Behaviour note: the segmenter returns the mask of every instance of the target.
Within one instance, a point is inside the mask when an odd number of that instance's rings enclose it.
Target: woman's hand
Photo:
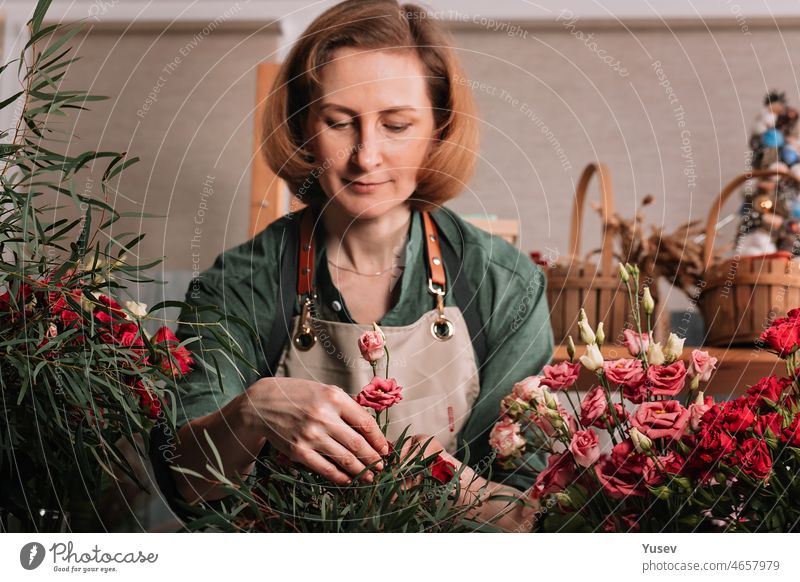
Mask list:
[[[437,453],[446,460],[452,463],[458,469],[462,463],[445,451],[444,446],[434,437],[424,434],[416,434],[407,439],[400,451],[400,457],[401,461],[409,455],[412,457],[418,455],[422,450],[422,457],[426,458]],[[423,479],[423,475],[419,474],[406,477],[401,487],[404,490],[420,484]]]
[[[388,443],[373,417],[340,388],[304,379],[283,377],[271,377],[256,381],[240,398],[244,428],[264,434],[273,447],[282,452],[292,461],[301,464],[340,485],[348,484],[371,463],[379,462],[388,451]],[[374,476],[369,470],[361,478],[370,483]],[[375,468],[380,471],[384,464],[378,463]]]

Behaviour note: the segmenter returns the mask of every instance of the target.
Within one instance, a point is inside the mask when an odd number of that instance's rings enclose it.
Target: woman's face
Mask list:
[[[314,154],[316,166],[321,169],[319,182],[330,202],[352,217],[362,219],[375,218],[404,205],[417,187],[417,173],[427,154],[434,132],[434,118],[422,64],[412,52],[367,51],[345,48],[334,51],[333,59],[321,71],[321,95],[311,106],[308,121],[309,148]]]

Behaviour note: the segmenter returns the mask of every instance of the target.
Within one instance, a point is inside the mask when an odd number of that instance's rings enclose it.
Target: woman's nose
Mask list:
[[[383,148],[382,138],[375,129],[367,128],[362,128],[360,134],[360,138],[355,148],[354,157],[355,162],[359,165],[362,170],[368,171],[378,166],[382,163],[382,146]]]

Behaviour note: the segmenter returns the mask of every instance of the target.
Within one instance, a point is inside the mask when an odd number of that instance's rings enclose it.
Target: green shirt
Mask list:
[[[469,464],[484,474],[492,457],[488,437],[493,424],[499,419],[501,399],[510,392],[514,383],[539,372],[552,356],[554,343],[545,291],[545,276],[541,268],[507,242],[472,225],[450,212],[456,221],[445,219],[436,223],[463,260],[462,276],[466,276],[473,291],[486,338],[487,360],[479,364],[480,392],[469,417],[458,437],[459,447],[465,439],[469,450]],[[205,320],[207,312],[201,311],[196,317],[183,313],[177,335],[182,341],[193,336],[201,338],[187,347],[208,362],[213,355],[219,367],[221,380],[198,364],[186,378],[180,380],[176,412],[178,425],[217,410],[264,375],[267,369],[263,348],[277,315],[281,240],[293,218],[287,215],[273,223],[249,241],[222,253],[211,267],[191,282],[185,301],[192,305],[217,305],[227,314],[248,321],[259,337],[255,338],[239,323],[227,320],[226,329],[241,346],[247,360],[255,365],[255,370],[224,356],[211,327],[193,326],[193,322]],[[386,326],[408,326],[436,305],[427,287],[422,218],[420,212],[414,210],[405,249],[405,269],[400,281],[401,288],[397,302],[378,324]],[[343,298],[332,282],[325,257],[324,232],[316,232],[315,256],[318,317],[326,320],[353,322]],[[537,472],[527,468],[509,472],[493,467],[492,479],[525,489],[532,484]],[[528,463],[541,471],[545,461],[544,453],[528,451]],[[444,305],[456,305],[449,290]],[[335,299],[342,306],[337,312],[331,306]],[[447,269],[448,282],[455,275]]]

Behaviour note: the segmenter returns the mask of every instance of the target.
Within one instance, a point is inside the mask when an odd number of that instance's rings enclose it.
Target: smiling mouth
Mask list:
[[[389,181],[377,182],[366,182],[354,180],[349,180],[351,181],[347,181],[347,185],[371,186],[376,186],[378,185],[387,183]]]

